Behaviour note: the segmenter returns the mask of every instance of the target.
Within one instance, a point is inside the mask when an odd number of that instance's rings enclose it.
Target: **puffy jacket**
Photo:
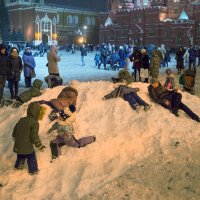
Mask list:
[[[149,94],[152,99],[153,100],[157,103],[162,104],[164,104],[166,99],[170,100],[171,99],[170,92],[165,89],[161,84],[159,81],[158,87],[155,88],[151,85],[148,86],[148,90]]]
[[[14,79],[16,81],[20,81],[21,72],[23,68],[22,61],[21,57],[19,56],[16,58],[12,58],[12,56],[9,56],[8,59],[8,65],[7,76],[7,80],[11,80]]]
[[[41,108],[41,107],[38,103],[34,102],[33,102],[29,104],[27,111],[27,116],[20,119],[16,125],[15,126],[12,135],[14,138],[14,147],[13,151],[18,154],[30,154],[34,152],[34,144],[37,148],[38,147],[42,146],[41,141],[38,134],[39,128],[39,126],[38,119]]]
[[[33,58],[31,51],[30,53],[26,52],[24,52],[22,59],[23,59],[24,65],[24,77],[31,77],[32,68],[33,69],[34,69],[36,65],[34,58],[34,56]]]
[[[5,46],[1,45],[0,48],[0,52],[2,48],[5,48],[6,49],[6,53],[4,55],[0,53],[0,75],[4,77],[3,78],[7,79],[6,78],[8,69],[8,61],[7,50]]]
[[[33,83],[33,85],[30,89],[19,94],[20,101],[24,103],[25,102],[29,101],[30,100],[34,97],[36,97],[42,95],[41,90],[40,92],[41,88],[41,87],[43,83],[41,80],[37,79],[35,79]]]
[[[106,99],[106,100],[112,98],[123,97],[124,94],[132,92],[136,92],[140,90],[137,88],[132,88],[124,85],[120,85],[120,86],[115,89],[115,90],[108,94],[103,97]]]

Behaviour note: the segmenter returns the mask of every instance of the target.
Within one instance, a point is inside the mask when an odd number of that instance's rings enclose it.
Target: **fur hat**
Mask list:
[[[157,78],[152,78],[150,81],[151,84],[153,84],[159,81],[158,80]]]
[[[68,86],[77,90],[77,87],[79,82],[77,80],[73,80],[69,82]]]

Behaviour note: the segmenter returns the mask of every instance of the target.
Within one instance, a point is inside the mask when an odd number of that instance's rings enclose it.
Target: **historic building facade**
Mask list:
[[[52,43],[56,44],[77,43],[78,38],[82,38],[82,42],[94,43],[94,44],[98,42],[98,13],[90,10],[86,10],[81,8],[75,8],[64,5],[61,6],[57,5],[49,5],[44,2],[44,0],[5,0],[5,4],[8,9],[9,17],[9,21],[11,30],[19,31],[20,29],[23,33],[26,41],[32,41],[36,46],[42,42],[51,45]]]
[[[193,44],[200,45],[200,1],[190,0],[134,0],[134,4],[132,0],[108,0],[110,11],[101,13],[99,19],[100,27],[99,34],[99,38],[101,43],[105,42],[121,44],[126,43],[138,45],[143,45],[152,44],[159,45],[164,44],[168,46],[173,47],[177,45],[181,45],[188,46],[189,44]]]

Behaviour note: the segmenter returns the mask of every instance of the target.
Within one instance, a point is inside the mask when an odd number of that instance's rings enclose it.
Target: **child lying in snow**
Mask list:
[[[121,97],[126,101],[128,101],[131,107],[138,112],[139,112],[139,108],[141,105],[144,106],[144,110],[147,111],[149,110],[151,106],[148,104],[137,95],[137,93],[139,90],[139,88],[132,88],[125,85],[122,84],[124,83],[120,83],[120,85],[116,84],[114,84],[114,86],[115,90],[108,94],[103,97],[103,100],[108,100],[106,99]]]
[[[77,97],[78,97],[78,93],[77,89],[78,81],[74,80],[72,80],[67,87],[64,88],[57,97],[56,99],[52,99],[49,101],[42,100],[37,102],[40,104],[45,104],[51,107],[52,108],[52,112],[49,115],[49,119],[52,121],[58,118],[58,113],[63,111],[64,108],[67,107],[72,104],[75,105],[76,105]]]
[[[55,139],[50,142],[51,153],[52,155],[52,159],[56,159],[58,156],[59,147],[66,145],[77,148],[83,147],[90,143],[95,142],[96,138],[95,136],[90,136],[81,138],[77,140],[74,136],[74,128],[73,123],[75,122],[76,116],[76,112],[75,114],[76,108],[74,105],[70,105],[70,106],[65,108],[62,112],[59,113],[59,116],[57,122],[53,124],[51,128],[48,131],[48,133],[50,133],[55,130],[56,130],[58,134]]]

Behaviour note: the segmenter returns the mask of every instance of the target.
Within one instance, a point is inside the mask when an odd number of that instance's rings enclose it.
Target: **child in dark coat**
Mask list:
[[[83,147],[90,143],[95,142],[96,138],[95,136],[89,136],[81,138],[77,140],[74,136],[74,128],[73,124],[76,118],[76,112],[75,114],[76,108],[74,105],[70,105],[70,106],[65,108],[63,111],[64,112],[59,113],[60,115],[56,123],[54,123],[50,129],[49,128],[48,133],[50,133],[55,130],[56,130],[58,134],[56,138],[50,142],[51,153],[52,155],[52,159],[56,159],[58,157],[59,153],[59,148],[62,146],[66,145],[71,147],[78,148]]]
[[[27,116],[20,119],[16,125],[15,126],[12,135],[14,139],[14,147],[13,151],[18,154],[17,155],[17,159],[15,163],[15,169],[23,169],[26,159],[27,159],[28,168],[29,174],[33,175],[37,173],[38,171],[38,166],[34,148],[35,145],[37,147],[39,151],[43,151],[45,147],[46,146],[42,145],[41,141],[38,134],[39,129],[39,125],[38,120],[41,113],[42,108],[38,103],[34,102],[33,102],[29,104],[27,111]]]
[[[120,85],[116,84],[114,86],[115,90],[108,94],[103,97],[103,100],[108,100],[106,99],[121,97],[126,101],[128,101],[131,107],[138,112],[139,112],[139,108],[141,105],[144,106],[144,110],[147,111],[149,110],[151,106],[148,104],[137,95],[137,93],[139,90],[139,88],[132,88],[125,85],[121,85],[123,84],[121,82]]]

